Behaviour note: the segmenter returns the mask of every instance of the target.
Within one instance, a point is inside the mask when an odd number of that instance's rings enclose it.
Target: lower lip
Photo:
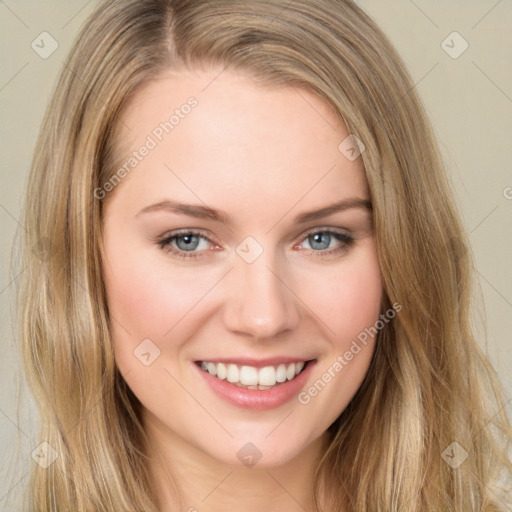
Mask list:
[[[206,371],[202,370],[195,362],[194,365],[210,387],[217,395],[231,404],[243,409],[262,410],[269,410],[283,405],[289,401],[300,392],[306,383],[317,360],[313,360],[308,362],[304,369],[300,374],[290,381],[286,381],[268,390],[253,390],[240,387],[225,380],[221,380],[211,375]]]

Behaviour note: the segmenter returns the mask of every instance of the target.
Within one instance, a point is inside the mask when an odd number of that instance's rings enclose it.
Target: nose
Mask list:
[[[237,334],[258,339],[274,338],[282,332],[294,329],[300,321],[300,313],[298,299],[290,285],[284,281],[277,269],[275,259],[265,251],[255,262],[249,263],[238,257],[234,268],[230,275],[224,312],[224,324],[227,329]]]

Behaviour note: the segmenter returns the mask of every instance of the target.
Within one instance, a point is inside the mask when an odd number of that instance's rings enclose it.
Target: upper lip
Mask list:
[[[288,364],[300,362],[306,362],[313,359],[309,358],[278,356],[276,357],[260,359],[250,358],[233,358],[219,357],[207,358],[196,361],[197,362],[201,362],[201,361],[218,363],[231,364],[242,366],[250,366],[258,368],[269,366],[277,366],[280,364]]]

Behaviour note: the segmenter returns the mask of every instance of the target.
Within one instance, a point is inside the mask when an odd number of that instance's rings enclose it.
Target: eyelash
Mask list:
[[[158,241],[157,244],[161,249],[179,259],[189,259],[202,257],[202,253],[207,251],[191,251],[189,252],[174,248],[169,244],[182,236],[189,235],[195,236],[210,241],[202,232],[191,230],[183,230],[173,233]],[[354,238],[344,233],[330,229],[315,229],[305,234],[301,241],[302,242],[312,235],[319,234],[326,234],[333,235],[339,241],[343,243],[334,248],[316,251],[312,249],[314,257],[318,257],[331,256],[339,253],[352,245],[354,241]]]

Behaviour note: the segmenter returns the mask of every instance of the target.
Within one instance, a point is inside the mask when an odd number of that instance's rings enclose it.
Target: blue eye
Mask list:
[[[329,256],[335,256],[347,250],[354,243],[354,238],[342,232],[329,229],[318,230],[317,229],[306,234],[301,245],[306,242],[309,244],[308,256],[311,256],[319,258]],[[334,247],[332,244],[334,241]]]
[[[205,241],[209,242],[209,240],[199,232],[188,231],[184,231],[172,235],[158,242],[158,244],[162,249],[171,253],[176,257],[181,259],[198,257],[201,255],[196,253],[196,249],[200,246],[200,241]],[[174,242],[176,247],[172,246]]]
[[[311,248],[317,251],[323,251],[331,248],[330,246],[331,242],[336,241],[341,241],[346,244],[350,243],[352,239],[340,233],[329,231],[317,231],[307,236],[305,240],[307,240]]]
[[[209,250],[208,245],[213,243],[199,231],[182,231],[171,234],[162,239],[157,242],[161,249],[169,253],[174,257],[180,259],[195,258],[202,257],[204,252]],[[310,247],[311,254],[318,257],[336,254],[345,250],[354,242],[354,238],[344,233],[329,229],[319,230],[318,229],[307,234],[302,239],[303,244],[306,240]],[[202,250],[200,248],[202,244],[204,246]],[[334,242],[334,246],[330,245]]]
[[[191,251],[197,248],[199,244],[199,237],[195,235],[191,234],[184,234],[174,238],[179,249],[187,251],[191,250]],[[184,244],[180,244],[181,241]]]

